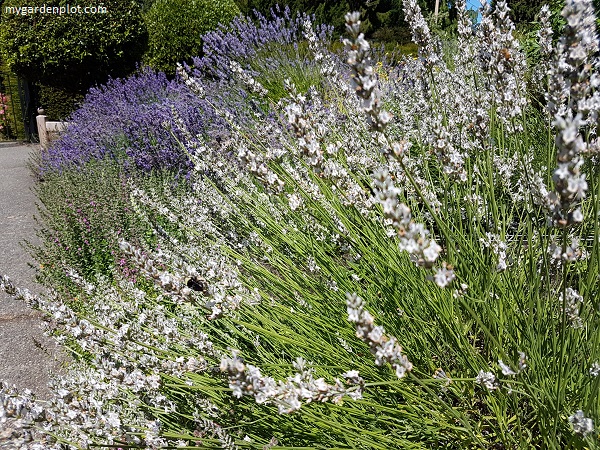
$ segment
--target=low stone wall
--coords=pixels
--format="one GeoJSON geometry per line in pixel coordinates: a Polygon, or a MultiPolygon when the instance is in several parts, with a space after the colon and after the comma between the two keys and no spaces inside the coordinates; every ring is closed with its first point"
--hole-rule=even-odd
{"type": "Polygon", "coordinates": [[[43,109],[38,109],[38,114],[36,118],[39,137],[41,147],[45,150],[47,149],[52,141],[57,139],[60,135],[60,133],[64,131],[69,124],[66,122],[48,121],[43,109]]]}

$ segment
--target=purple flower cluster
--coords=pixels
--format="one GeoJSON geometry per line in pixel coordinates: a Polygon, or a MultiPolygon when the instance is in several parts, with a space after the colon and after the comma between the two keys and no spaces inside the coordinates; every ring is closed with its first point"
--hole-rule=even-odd
{"type": "Polygon", "coordinates": [[[90,90],[81,108],[74,112],[63,135],[48,151],[43,153],[41,168],[42,172],[60,170],[67,166],[79,166],[93,159],[115,158],[123,161],[125,165],[133,164],[144,171],[165,168],[187,173],[192,167],[189,159],[178,143],[184,141],[183,130],[177,125],[173,110],[183,120],[188,132],[194,135],[216,132],[222,126],[222,119],[218,118],[206,100],[198,98],[186,85],[178,80],[169,81],[164,74],[147,69],[126,79],[111,80],[104,86],[90,90]]]}
{"type": "MultiPolygon", "coordinates": [[[[252,21],[247,17],[240,16],[234,19],[231,23],[203,36],[203,56],[194,58],[193,62],[196,69],[196,76],[202,75],[224,80],[230,80],[232,73],[229,61],[234,60],[246,65],[242,62],[249,61],[257,55],[260,50],[267,49],[270,44],[288,45],[297,48],[298,42],[304,39],[303,34],[303,27],[305,20],[314,23],[314,17],[306,14],[299,14],[293,17],[288,6],[282,11],[278,6],[271,11],[272,18],[270,19],[255,11],[256,20],[252,21]]],[[[316,35],[321,43],[326,43],[331,37],[334,27],[326,25],[320,25],[315,28],[316,35]]],[[[271,72],[277,69],[273,65],[282,64],[277,58],[267,58],[266,63],[271,67],[264,67],[271,72]]]]}

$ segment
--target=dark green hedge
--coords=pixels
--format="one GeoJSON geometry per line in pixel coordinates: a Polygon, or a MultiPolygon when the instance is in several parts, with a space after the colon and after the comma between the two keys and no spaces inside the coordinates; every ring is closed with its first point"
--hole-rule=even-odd
{"type": "Polygon", "coordinates": [[[70,90],[68,88],[42,85],[38,85],[39,97],[39,104],[44,110],[48,120],[66,120],[70,115],[83,101],[84,95],[79,92],[70,90]]]}
{"type": "Polygon", "coordinates": [[[0,132],[0,139],[26,139],[20,104],[18,89],[18,83],[16,75],[9,70],[5,62],[0,60],[0,93],[4,94],[7,98],[6,110],[1,121],[3,128],[0,132]]]}
{"type": "Polygon", "coordinates": [[[60,1],[38,0],[5,0],[2,5],[3,12],[0,17],[0,57],[7,62],[11,70],[29,81],[38,82],[51,86],[68,86],[73,90],[85,90],[95,83],[103,83],[111,76],[124,76],[132,72],[146,47],[147,33],[140,12],[140,2],[136,0],[78,0],[60,1]],[[5,6],[65,6],[68,2],[69,6],[105,6],[107,14],[43,14],[19,15],[4,12],[5,6]]]}
{"type": "Polygon", "coordinates": [[[241,12],[233,0],[155,0],[144,13],[144,17],[149,35],[148,49],[144,57],[144,63],[171,75],[175,73],[176,63],[201,55],[202,45],[201,35],[209,31],[216,29],[219,23],[227,23],[241,12]]]}

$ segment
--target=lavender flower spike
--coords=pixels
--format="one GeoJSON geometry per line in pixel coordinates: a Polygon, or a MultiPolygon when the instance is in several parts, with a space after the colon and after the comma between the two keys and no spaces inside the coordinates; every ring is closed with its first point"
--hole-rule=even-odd
{"type": "Polygon", "coordinates": [[[402,354],[402,349],[395,337],[386,335],[384,327],[374,325],[374,320],[370,313],[364,309],[364,301],[355,293],[352,294],[346,293],[347,301],[348,320],[356,324],[356,334],[360,339],[368,344],[373,355],[375,355],[375,362],[378,366],[382,366],[386,362],[391,364],[394,369],[398,378],[404,377],[407,372],[412,370],[412,365],[406,356],[402,354]]]}
{"type": "Polygon", "coordinates": [[[358,12],[346,13],[346,28],[354,39],[353,41],[346,39],[343,41],[348,52],[348,63],[351,69],[351,84],[355,91],[361,102],[361,108],[367,115],[367,119],[369,124],[373,130],[383,132],[392,117],[389,112],[381,110],[381,102],[377,79],[370,57],[368,55],[370,48],[369,44],[365,39],[363,33],[359,33],[361,23],[359,19],[360,16],[358,12]]]}
{"type": "Polygon", "coordinates": [[[589,118],[598,118],[600,100],[593,90],[600,85],[600,78],[592,72],[594,55],[599,50],[598,37],[596,31],[594,9],[590,0],[570,0],[565,6],[561,14],[567,21],[562,37],[558,41],[554,60],[550,71],[548,105],[549,112],[555,115],[554,125],[557,129],[556,145],[558,166],[553,175],[555,191],[549,194],[548,199],[551,205],[551,219],[554,226],[565,227],[584,221],[580,207],[580,201],[585,197],[588,187],[585,177],[581,172],[583,161],[582,155],[588,151],[588,145],[580,133],[580,129],[588,124],[589,118]]]}
{"type": "Polygon", "coordinates": [[[303,401],[307,403],[314,402],[328,402],[339,403],[345,395],[355,400],[362,398],[364,380],[359,376],[358,371],[348,371],[342,375],[351,387],[345,387],[337,377],[333,385],[327,384],[323,378],[315,379],[313,375],[315,370],[307,366],[306,361],[299,357],[293,365],[298,372],[293,376],[288,377],[286,381],[276,381],[270,377],[263,376],[259,368],[248,364],[244,364],[237,351],[233,351],[232,358],[222,357],[220,368],[222,372],[227,372],[229,380],[229,385],[235,397],[240,398],[244,395],[253,395],[257,403],[272,403],[277,405],[280,414],[288,414],[300,409],[303,401]]]}
{"type": "Polygon", "coordinates": [[[423,58],[426,65],[431,66],[440,61],[438,49],[439,45],[435,42],[419,6],[417,0],[403,0],[403,11],[411,30],[413,42],[419,46],[419,55],[423,58]]]}

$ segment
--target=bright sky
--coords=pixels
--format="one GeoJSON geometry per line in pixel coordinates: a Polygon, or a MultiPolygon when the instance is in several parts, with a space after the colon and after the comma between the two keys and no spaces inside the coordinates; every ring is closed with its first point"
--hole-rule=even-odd
{"type": "MultiPolygon", "coordinates": [[[[473,9],[474,10],[479,10],[479,9],[481,6],[481,2],[478,0],[466,0],[466,4],[467,10],[473,9]]],[[[479,14],[478,19],[478,23],[481,19],[481,14],[479,14]]]]}

